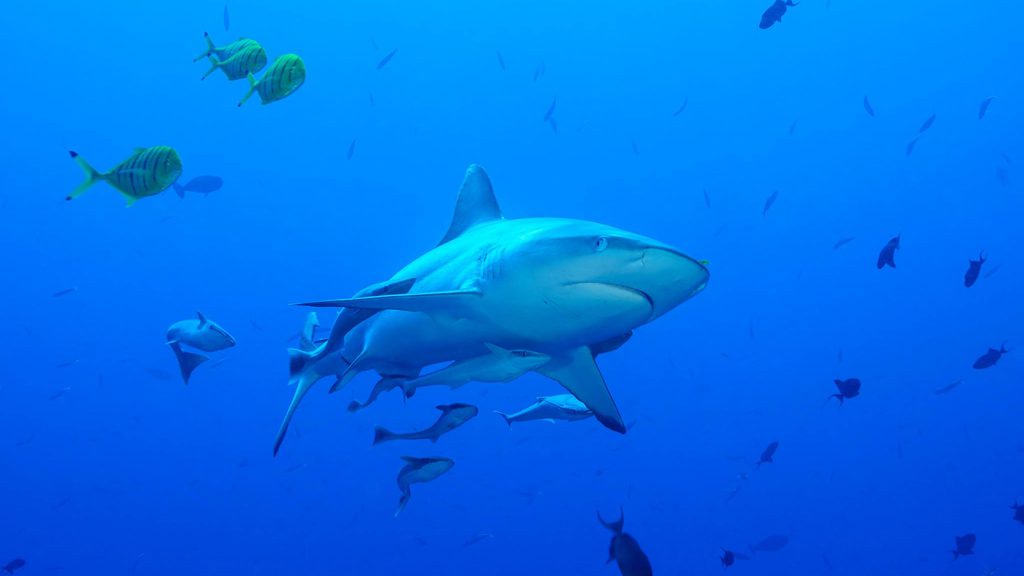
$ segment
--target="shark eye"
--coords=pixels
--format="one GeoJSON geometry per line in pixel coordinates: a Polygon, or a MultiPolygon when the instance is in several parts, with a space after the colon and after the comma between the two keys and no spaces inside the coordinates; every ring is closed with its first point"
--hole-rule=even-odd
{"type": "Polygon", "coordinates": [[[600,252],[604,251],[607,247],[608,241],[606,237],[599,237],[594,240],[594,252],[600,252]]]}

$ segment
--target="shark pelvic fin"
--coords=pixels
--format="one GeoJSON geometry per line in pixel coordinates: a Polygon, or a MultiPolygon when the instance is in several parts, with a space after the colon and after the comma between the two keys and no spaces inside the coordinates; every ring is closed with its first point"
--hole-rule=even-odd
{"type": "Polygon", "coordinates": [[[489,177],[481,166],[472,163],[467,170],[458,196],[452,221],[448,230],[440,244],[446,243],[456,238],[468,230],[480,223],[503,219],[502,213],[495,197],[489,177]]]}
{"type": "Polygon", "coordinates": [[[556,356],[547,364],[536,370],[542,374],[558,382],[584,404],[593,411],[596,418],[607,428],[620,433],[626,433],[626,428],[618,409],[596,364],[591,350],[586,347],[579,347],[560,356],[556,356]]]}

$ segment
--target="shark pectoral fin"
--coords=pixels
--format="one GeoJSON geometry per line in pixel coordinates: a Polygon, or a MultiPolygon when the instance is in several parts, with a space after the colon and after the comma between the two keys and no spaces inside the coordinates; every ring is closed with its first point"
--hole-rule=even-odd
{"type": "Polygon", "coordinates": [[[607,428],[620,433],[626,433],[626,428],[618,409],[596,364],[590,349],[586,347],[580,347],[559,356],[554,356],[550,362],[536,371],[558,382],[584,404],[593,411],[596,418],[607,428]]]}
{"type": "Polygon", "coordinates": [[[185,384],[187,385],[193,371],[201,364],[210,359],[207,356],[189,352],[183,350],[178,342],[172,342],[168,344],[172,349],[176,357],[185,384]]]}
{"type": "Polygon", "coordinates": [[[339,375],[334,383],[329,390],[329,393],[332,394],[340,390],[358,374],[361,370],[359,365],[364,356],[360,355],[352,363],[347,366],[343,372],[339,375]]]}
{"type": "Polygon", "coordinates": [[[595,357],[599,355],[617,350],[629,340],[633,335],[633,331],[629,331],[624,334],[590,346],[591,352],[595,357]]]}
{"type": "Polygon", "coordinates": [[[481,295],[480,291],[472,290],[436,292],[425,293],[372,296],[310,302],[301,303],[296,305],[315,307],[341,307],[368,310],[397,310],[427,313],[457,309],[470,303],[481,295]]]}

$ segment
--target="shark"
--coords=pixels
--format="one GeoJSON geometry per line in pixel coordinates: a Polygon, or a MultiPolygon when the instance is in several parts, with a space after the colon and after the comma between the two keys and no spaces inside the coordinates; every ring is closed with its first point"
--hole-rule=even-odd
{"type": "Polygon", "coordinates": [[[468,167],[457,197],[452,220],[440,243],[399,270],[389,279],[369,286],[348,298],[304,302],[298,305],[342,309],[326,341],[311,350],[289,349],[289,382],[296,388],[275,440],[273,453],[277,454],[299,403],[317,381],[334,376],[333,393],[361,372],[374,372],[388,381],[425,384],[423,370],[439,365],[450,374],[436,380],[458,385],[465,381],[513,380],[530,371],[557,382],[593,412],[598,421],[615,432],[626,433],[623,418],[596,363],[596,356],[618,349],[636,329],[659,318],[705,289],[710,275],[705,264],[660,241],[600,223],[564,218],[506,218],[499,206],[489,176],[479,164],[468,167]]]}

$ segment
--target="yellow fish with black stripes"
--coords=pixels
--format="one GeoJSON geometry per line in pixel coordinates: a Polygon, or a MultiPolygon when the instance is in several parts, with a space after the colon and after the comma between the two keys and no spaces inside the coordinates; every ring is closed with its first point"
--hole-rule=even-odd
{"type": "Polygon", "coordinates": [[[158,194],[172,185],[182,174],[182,165],[179,155],[173,148],[166,146],[156,146],[148,148],[137,148],[131,156],[106,173],[102,173],[96,170],[74,151],[70,151],[70,155],[86,174],[86,179],[65,198],[69,201],[79,196],[96,183],[102,181],[107,183],[127,198],[128,207],[139,199],[158,194]]]}
{"type": "Polygon", "coordinates": [[[241,38],[223,47],[216,47],[212,39],[209,34],[204,32],[204,38],[207,44],[207,49],[193,60],[194,63],[211,56],[215,56],[218,60],[223,61],[228,59],[245,48],[259,44],[254,40],[245,38],[241,38]]]}
{"type": "Polygon", "coordinates": [[[306,78],[306,70],[303,60],[295,54],[287,54],[279,57],[273,62],[261,79],[257,81],[252,73],[248,77],[250,89],[238,104],[240,108],[251,96],[255,92],[259,94],[261,100],[264,105],[281,100],[295,92],[304,82],[306,78]]]}
{"type": "Polygon", "coordinates": [[[246,78],[249,74],[258,72],[266,65],[268,60],[266,52],[262,46],[254,41],[250,44],[246,45],[226,59],[219,59],[216,55],[212,54],[208,57],[213,66],[200,78],[204,80],[218,69],[222,70],[229,80],[237,80],[246,78]]]}

